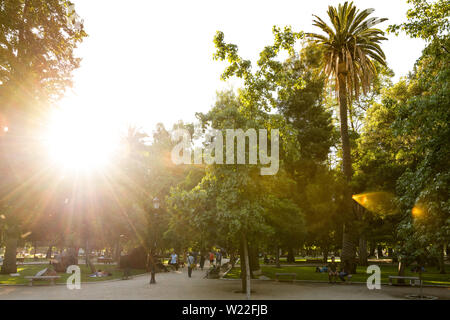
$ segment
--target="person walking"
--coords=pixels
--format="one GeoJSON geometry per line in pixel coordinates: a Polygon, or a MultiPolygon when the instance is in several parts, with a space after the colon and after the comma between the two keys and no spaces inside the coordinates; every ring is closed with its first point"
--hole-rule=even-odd
{"type": "Polygon", "coordinates": [[[171,257],[170,264],[175,267],[176,271],[178,271],[178,260],[177,262],[178,257],[176,253],[174,251],[171,255],[171,257]]]}
{"type": "Polygon", "coordinates": [[[188,276],[190,279],[192,275],[192,271],[195,265],[194,257],[191,252],[188,255],[187,259],[188,271],[188,276]]]}
{"type": "Polygon", "coordinates": [[[214,263],[214,253],[212,252],[210,252],[209,259],[211,267],[214,263]]]}
{"type": "Polygon", "coordinates": [[[219,250],[216,254],[216,262],[219,267],[221,266],[221,263],[222,255],[220,251],[219,250]]]}

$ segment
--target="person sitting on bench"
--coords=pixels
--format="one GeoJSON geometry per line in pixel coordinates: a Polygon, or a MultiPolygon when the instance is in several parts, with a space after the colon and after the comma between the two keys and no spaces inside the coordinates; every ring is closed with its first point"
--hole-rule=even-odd
{"type": "Polygon", "coordinates": [[[323,273],[328,271],[328,267],[326,266],[322,267],[316,267],[316,271],[315,272],[323,273]]]}
{"type": "Polygon", "coordinates": [[[424,267],[422,266],[418,267],[420,266],[414,266],[411,270],[411,272],[415,273],[424,272],[426,271],[424,267]]]}
{"type": "Polygon", "coordinates": [[[350,273],[350,266],[348,261],[345,261],[339,273],[339,277],[344,283],[346,280],[345,281],[345,277],[348,277],[349,280],[352,276],[350,273]]]}
{"type": "Polygon", "coordinates": [[[99,269],[98,271],[91,275],[89,276],[92,277],[101,277],[112,276],[112,273],[111,273],[107,271],[103,271],[99,269]]]}
{"type": "Polygon", "coordinates": [[[336,284],[336,280],[338,275],[337,269],[337,265],[335,261],[335,257],[333,256],[331,257],[331,261],[332,262],[328,263],[327,267],[329,278],[329,283],[331,283],[334,276],[334,281],[336,284]]]}

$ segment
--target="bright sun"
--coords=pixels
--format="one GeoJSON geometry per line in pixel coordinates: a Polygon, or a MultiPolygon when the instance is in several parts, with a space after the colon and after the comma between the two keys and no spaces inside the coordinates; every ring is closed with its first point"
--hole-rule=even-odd
{"type": "Polygon", "coordinates": [[[89,170],[100,169],[106,166],[110,161],[114,151],[118,144],[114,129],[108,121],[108,117],[105,113],[82,107],[77,107],[69,105],[55,111],[51,117],[49,129],[45,138],[47,147],[52,160],[65,169],[72,170],[89,170]]]}

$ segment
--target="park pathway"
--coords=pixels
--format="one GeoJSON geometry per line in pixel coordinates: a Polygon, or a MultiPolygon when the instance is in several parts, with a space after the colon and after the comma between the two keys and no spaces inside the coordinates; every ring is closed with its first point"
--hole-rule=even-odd
{"type": "MultiPolygon", "coordinates": [[[[192,278],[188,278],[186,267],[177,272],[159,273],[156,276],[157,285],[149,285],[149,275],[137,276],[129,280],[122,280],[97,283],[81,284],[81,290],[68,290],[65,285],[47,286],[0,286],[0,300],[23,299],[55,300],[62,299],[86,300],[97,299],[117,299],[124,300],[131,299],[140,300],[145,299],[156,300],[160,299],[169,300],[187,299],[200,300],[245,299],[245,294],[235,292],[240,289],[240,281],[232,280],[204,279],[205,271],[194,270],[192,278]]],[[[324,283],[279,283],[271,281],[264,281],[254,280],[251,288],[256,292],[252,295],[252,299],[282,299],[291,300],[340,299],[348,300],[369,299],[402,299],[408,294],[416,294],[417,289],[409,287],[394,287],[382,286],[381,290],[368,290],[365,285],[354,284],[350,285],[342,284],[331,285],[324,283]]],[[[424,294],[437,296],[442,299],[450,299],[450,288],[424,288],[424,294]]]]}

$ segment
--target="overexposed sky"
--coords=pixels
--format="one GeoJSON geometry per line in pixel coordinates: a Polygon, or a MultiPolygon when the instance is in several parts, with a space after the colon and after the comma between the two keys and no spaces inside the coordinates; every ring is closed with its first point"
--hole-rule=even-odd
{"type": "MultiPolygon", "coordinates": [[[[328,5],[337,5],[340,1],[322,0],[307,1],[293,0],[252,1],[178,0],[157,1],[143,0],[72,0],[78,13],[84,20],[86,30],[89,35],[77,50],[77,55],[83,58],[81,66],[74,74],[74,87],[68,93],[63,105],[75,107],[115,128],[123,127],[129,124],[138,125],[150,133],[157,122],[162,122],[168,127],[178,120],[193,121],[195,112],[205,112],[213,105],[216,91],[231,86],[219,79],[226,64],[212,60],[214,49],[213,38],[217,30],[225,32],[225,41],[238,44],[240,55],[255,62],[264,46],[272,44],[272,26],[291,25],[295,31],[314,31],[312,24],[313,13],[325,19],[328,5]]],[[[414,40],[404,36],[389,35],[389,39],[382,46],[386,54],[389,66],[395,71],[397,79],[410,71],[424,46],[422,40],[414,40]]],[[[390,24],[406,21],[407,0],[354,1],[359,9],[376,8],[372,16],[390,18],[378,27],[384,29],[390,24]]]]}

